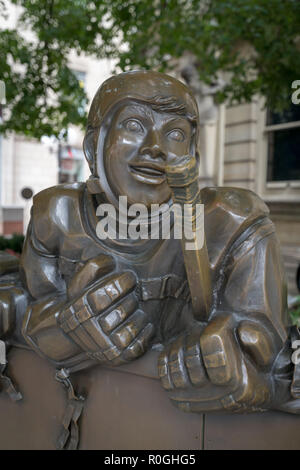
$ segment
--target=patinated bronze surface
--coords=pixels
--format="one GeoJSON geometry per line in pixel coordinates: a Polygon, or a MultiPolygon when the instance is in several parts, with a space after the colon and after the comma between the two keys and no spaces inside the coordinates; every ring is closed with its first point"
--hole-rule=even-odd
{"type": "MultiPolygon", "coordinates": [[[[182,410],[200,413],[210,411],[248,412],[271,409],[299,413],[297,369],[292,362],[291,339],[297,338],[297,331],[290,329],[286,304],[286,289],[277,238],[265,204],[253,192],[235,188],[204,188],[200,192],[197,179],[199,122],[196,102],[187,87],[173,78],[158,72],[126,72],[109,79],[98,90],[91,106],[84,144],[84,151],[91,170],[91,176],[87,183],[57,186],[43,191],[34,197],[31,219],[20,264],[20,275],[2,275],[0,287],[1,310],[0,333],[7,345],[30,348],[51,362],[57,369],[56,378],[66,386],[73,412],[59,441],[59,447],[64,447],[69,438],[71,447],[76,447],[77,422],[83,407],[83,398],[75,395],[70,378],[73,373],[95,365],[121,367],[152,351],[152,357],[158,357],[157,368],[161,383],[173,404],[182,410]],[[194,251],[186,251],[184,242],[171,235],[169,239],[133,239],[129,237],[102,240],[97,236],[98,210],[99,204],[110,203],[117,209],[116,222],[119,228],[123,223],[118,204],[119,196],[126,196],[128,204],[143,203],[146,207],[164,203],[168,209],[174,203],[204,203],[205,237],[203,245],[194,251]]],[[[158,226],[164,214],[158,214],[158,226]]],[[[144,225],[149,229],[149,221],[143,220],[144,225]]]]}

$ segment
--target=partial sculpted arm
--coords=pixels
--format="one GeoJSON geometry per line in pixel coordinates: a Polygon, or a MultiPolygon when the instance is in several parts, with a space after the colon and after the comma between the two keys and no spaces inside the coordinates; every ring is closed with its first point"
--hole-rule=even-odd
{"type": "Polygon", "coordinates": [[[275,373],[276,365],[284,353],[287,339],[286,300],[286,292],[278,242],[269,222],[233,250],[227,258],[223,281],[216,304],[206,325],[200,323],[189,332],[184,333],[175,341],[167,346],[159,358],[159,373],[162,384],[174,404],[185,411],[200,412],[212,411],[249,412],[277,408],[277,404],[288,398],[289,392],[279,385],[275,373]]]}
{"type": "Polygon", "coordinates": [[[114,258],[103,253],[79,265],[74,262],[74,273],[67,285],[60,271],[60,258],[54,250],[49,250],[39,242],[34,230],[34,222],[30,223],[21,259],[21,275],[22,283],[29,297],[29,301],[23,312],[22,330],[19,334],[20,338],[24,338],[29,346],[50,360],[58,367],[62,367],[79,369],[96,363],[114,365],[118,365],[136,358],[145,352],[152,335],[153,327],[148,321],[144,312],[140,310],[134,291],[136,283],[136,275],[131,271],[117,272],[114,258]]]}

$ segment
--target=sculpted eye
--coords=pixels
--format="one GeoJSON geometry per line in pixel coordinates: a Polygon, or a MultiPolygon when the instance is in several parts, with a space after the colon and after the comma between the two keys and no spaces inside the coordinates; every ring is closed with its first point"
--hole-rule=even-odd
{"type": "Polygon", "coordinates": [[[144,130],[143,127],[140,122],[134,119],[128,119],[124,124],[125,127],[127,131],[135,133],[143,133],[144,130]]]}
{"type": "Polygon", "coordinates": [[[179,129],[174,129],[167,134],[170,139],[179,142],[183,142],[185,139],[185,135],[183,131],[179,129]]]}

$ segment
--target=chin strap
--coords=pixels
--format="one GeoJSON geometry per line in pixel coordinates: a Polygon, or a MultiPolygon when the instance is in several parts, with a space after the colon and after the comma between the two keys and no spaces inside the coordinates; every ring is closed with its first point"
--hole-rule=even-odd
{"type": "Polygon", "coordinates": [[[100,183],[100,179],[98,177],[91,175],[86,182],[88,190],[91,194],[98,194],[103,192],[103,190],[100,183]]]}
{"type": "Polygon", "coordinates": [[[139,299],[143,301],[154,300],[162,300],[168,298],[173,298],[186,301],[187,303],[191,301],[189,286],[187,280],[181,277],[174,274],[168,274],[161,277],[156,278],[140,279],[138,282],[136,291],[139,299]]]}
{"type": "Polygon", "coordinates": [[[62,422],[62,430],[57,441],[57,445],[56,446],[58,450],[77,450],[80,438],[79,425],[79,419],[83,410],[85,398],[81,396],[76,395],[71,381],[69,377],[69,371],[66,369],[61,369],[56,372],[55,377],[57,381],[63,384],[67,391],[68,403],[62,422]]]}

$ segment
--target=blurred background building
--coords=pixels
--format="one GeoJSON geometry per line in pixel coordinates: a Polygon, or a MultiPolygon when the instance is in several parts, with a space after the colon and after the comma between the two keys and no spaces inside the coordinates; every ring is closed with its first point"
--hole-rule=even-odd
{"type": "MultiPolygon", "coordinates": [[[[202,160],[200,171],[201,185],[235,186],[252,190],[261,196],[268,205],[281,243],[288,280],[290,294],[296,295],[300,285],[300,105],[293,105],[284,113],[279,115],[265,108],[263,98],[257,97],[249,104],[230,106],[215,106],[213,100],[213,90],[206,89],[198,99],[201,113],[202,160]]],[[[59,142],[46,138],[40,142],[12,134],[5,138],[0,136],[0,232],[5,235],[25,232],[29,220],[32,196],[43,189],[60,183],[82,181],[87,179],[89,172],[82,150],[83,133],[74,127],[70,127],[67,142],[59,142]]],[[[113,64],[110,60],[97,61],[85,56],[79,56],[70,55],[70,66],[76,73],[90,100],[101,83],[112,74],[113,64]]],[[[10,21],[16,21],[16,15],[11,15],[10,21]]]]}
{"type": "MultiPolygon", "coordinates": [[[[41,142],[11,133],[7,138],[0,135],[0,232],[5,235],[25,232],[30,218],[30,209],[32,202],[32,196],[41,190],[59,183],[82,181],[87,179],[89,171],[82,149],[83,133],[77,128],[70,126],[68,130],[68,136],[67,141],[58,142],[47,137],[42,138],[41,142]]],[[[109,60],[96,61],[88,57],[73,55],[69,59],[71,68],[76,74],[91,101],[99,85],[110,76],[113,65],[109,60]]]]}

